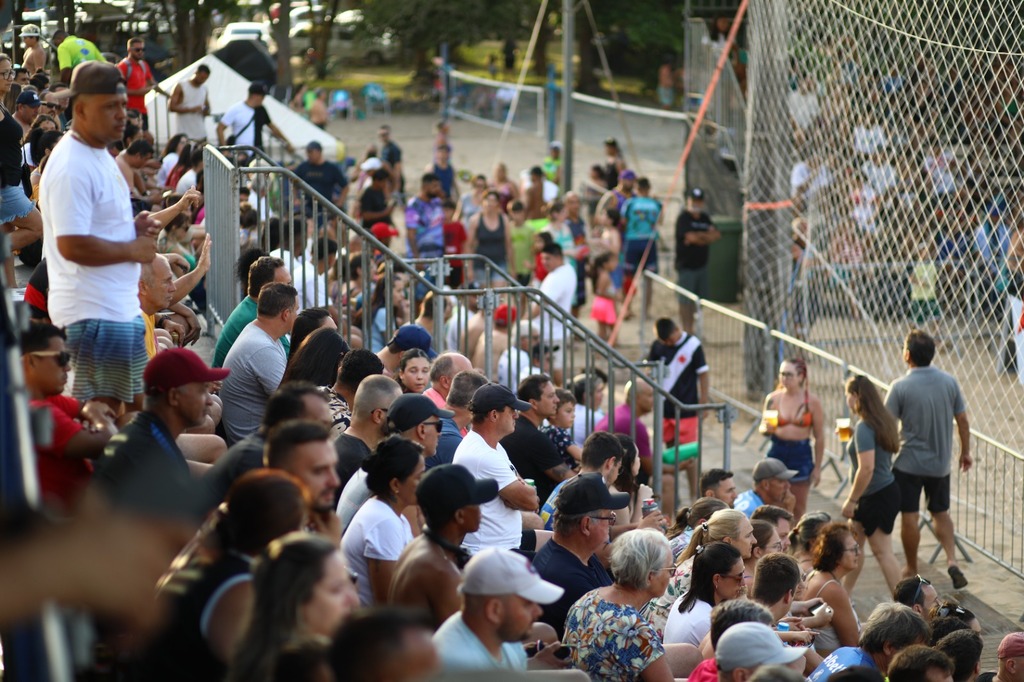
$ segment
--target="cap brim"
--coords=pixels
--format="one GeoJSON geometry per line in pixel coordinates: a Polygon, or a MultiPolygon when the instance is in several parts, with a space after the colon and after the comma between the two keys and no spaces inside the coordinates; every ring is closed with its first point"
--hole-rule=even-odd
{"type": "Polygon", "coordinates": [[[474,485],[472,490],[470,504],[477,505],[484,504],[493,500],[498,496],[499,490],[497,481],[493,479],[478,479],[474,481],[474,485]]]}
{"type": "Polygon", "coordinates": [[[807,647],[791,646],[785,646],[781,651],[764,662],[762,665],[785,665],[793,662],[803,657],[807,647]]]}
{"type": "Polygon", "coordinates": [[[532,410],[533,406],[528,402],[523,401],[518,399],[516,399],[510,406],[520,412],[532,410]]]}
{"type": "Polygon", "coordinates": [[[438,354],[437,353],[433,348],[429,347],[425,350],[426,354],[427,352],[428,358],[432,360],[436,358],[438,354]]]}
{"type": "Polygon", "coordinates": [[[609,493],[608,499],[609,503],[607,508],[611,510],[619,510],[627,507],[630,501],[630,493],[609,493]]]}
{"type": "Polygon", "coordinates": [[[777,478],[783,480],[789,480],[793,478],[799,474],[799,472],[795,470],[788,469],[783,472],[771,478],[777,478]]]}
{"type": "Polygon", "coordinates": [[[451,418],[455,416],[455,414],[453,411],[437,408],[434,413],[436,417],[445,418],[451,418]]]}
{"type": "Polygon", "coordinates": [[[200,379],[200,381],[220,381],[226,378],[230,373],[230,369],[224,368],[208,368],[208,372],[204,378],[200,379]]]}
{"type": "Polygon", "coordinates": [[[565,589],[539,578],[535,583],[528,588],[517,593],[522,598],[544,605],[553,603],[562,597],[565,589]]]}

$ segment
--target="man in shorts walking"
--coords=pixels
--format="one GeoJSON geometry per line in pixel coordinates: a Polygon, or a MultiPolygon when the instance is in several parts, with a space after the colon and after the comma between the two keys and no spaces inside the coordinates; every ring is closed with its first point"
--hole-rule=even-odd
{"type": "Polygon", "coordinates": [[[906,557],[905,578],[918,574],[917,554],[920,540],[919,506],[922,489],[934,523],[935,533],[946,555],[949,574],[956,590],[966,586],[967,581],[956,561],[953,523],[949,513],[952,446],[952,424],[955,419],[960,442],[959,471],[967,472],[973,463],[970,453],[970,433],[964,398],[956,378],[930,365],[935,353],[935,340],[923,331],[913,330],[906,336],[903,357],[910,370],[894,383],[886,400],[886,406],[900,421],[901,444],[899,453],[893,464],[893,473],[900,488],[902,520],[901,537],[906,557]]]}

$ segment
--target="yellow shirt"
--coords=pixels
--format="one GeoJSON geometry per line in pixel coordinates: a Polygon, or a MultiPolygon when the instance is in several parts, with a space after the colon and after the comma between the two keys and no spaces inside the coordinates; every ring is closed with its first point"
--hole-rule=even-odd
{"type": "Polygon", "coordinates": [[[94,43],[85,39],[74,36],[68,35],[57,48],[57,56],[60,69],[73,68],[80,63],[87,61],[96,61],[107,62],[94,43]]]}
{"type": "Polygon", "coordinates": [[[155,315],[144,314],[143,315],[146,326],[145,340],[147,355],[151,360],[157,353],[157,349],[155,337],[155,315]]]}

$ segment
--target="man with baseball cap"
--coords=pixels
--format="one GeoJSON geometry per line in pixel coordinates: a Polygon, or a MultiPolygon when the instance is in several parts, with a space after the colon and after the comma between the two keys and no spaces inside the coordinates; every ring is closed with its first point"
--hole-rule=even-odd
{"type": "MultiPolygon", "coordinates": [[[[422,446],[424,458],[435,454],[441,429],[441,419],[454,416],[453,412],[439,408],[428,398],[421,394],[410,393],[398,396],[390,405],[387,411],[388,429],[389,433],[399,435],[422,446]]],[[[366,472],[359,468],[347,482],[341,494],[337,510],[342,522],[342,527],[347,528],[358,509],[370,498],[370,492],[365,484],[366,472]]]]}
{"type": "Polygon", "coordinates": [[[778,635],[768,626],[758,622],[745,622],[734,625],[726,630],[719,639],[715,654],[719,682],[741,682],[747,679],[762,665],[784,665],[802,673],[805,648],[799,647],[788,647],[784,645],[778,635]]]}
{"type": "Polygon", "coordinates": [[[25,46],[25,51],[22,61],[22,66],[28,70],[30,75],[34,75],[41,70],[45,70],[48,56],[47,52],[40,44],[42,36],[39,26],[31,24],[22,27],[21,32],[21,37],[25,46]]]}
{"type": "Polygon", "coordinates": [[[477,479],[490,478],[496,480],[499,488],[498,498],[483,505],[480,530],[467,534],[464,544],[473,553],[489,547],[516,549],[522,544],[523,525],[521,511],[535,512],[540,504],[536,490],[521,478],[499,441],[514,431],[519,413],[533,408],[529,403],[519,400],[507,387],[488,382],[474,393],[469,409],[472,414],[472,429],[459,445],[454,454],[453,463],[465,466],[477,479]]]}
{"type": "Polygon", "coordinates": [[[37,93],[32,90],[25,90],[21,92],[16,101],[16,106],[14,114],[14,118],[21,126],[24,133],[28,133],[35,118],[39,112],[40,107],[42,103],[37,93]]]}
{"type": "Polygon", "coordinates": [[[426,522],[423,533],[406,546],[395,567],[388,603],[429,611],[435,629],[461,608],[458,590],[462,569],[471,557],[461,547],[465,534],[479,530],[481,514],[480,505],[494,500],[498,494],[497,482],[492,479],[476,479],[461,465],[445,464],[430,469],[422,478],[416,490],[418,504],[426,522]]]}
{"type": "Polygon", "coordinates": [[[244,101],[236,103],[227,110],[218,123],[216,131],[219,145],[229,144],[243,146],[252,146],[260,149],[264,148],[263,130],[265,126],[276,137],[284,143],[289,153],[294,153],[294,147],[272,121],[263,103],[269,89],[263,82],[252,82],[248,89],[248,96],[244,101]],[[225,133],[229,127],[232,133],[229,139],[225,133]]]}
{"type": "MultiPolygon", "coordinates": [[[[306,144],[306,160],[294,167],[296,174],[327,200],[344,209],[348,191],[348,179],[335,163],[328,162],[324,157],[323,148],[319,141],[313,140],[306,144]]],[[[306,214],[312,216],[313,196],[307,193],[305,199],[306,214]]],[[[326,214],[320,211],[321,224],[326,214]]]]}
{"type": "MultiPolygon", "coordinates": [[[[489,670],[498,669],[526,671],[527,657],[521,642],[528,637],[533,623],[541,613],[541,604],[551,603],[562,596],[563,589],[542,579],[525,556],[507,550],[487,548],[472,558],[466,566],[459,589],[463,597],[462,610],[448,618],[433,637],[445,671],[489,670]]],[[[551,667],[563,667],[552,654],[561,644],[557,642],[543,649],[534,660],[540,659],[551,667]]]]}
{"type": "Polygon", "coordinates": [[[130,423],[111,439],[97,465],[95,479],[100,486],[115,496],[144,470],[159,471],[167,475],[187,477],[190,470],[197,474],[205,471],[209,466],[187,461],[175,441],[185,430],[202,424],[212,400],[208,383],[225,379],[230,370],[209,368],[197,354],[188,349],[174,348],[158,354],[147,364],[144,372],[145,396],[144,410],[136,414],[130,423]]]}
{"type": "Polygon", "coordinates": [[[997,651],[998,663],[998,671],[993,682],[1024,682],[1024,632],[1012,632],[1004,637],[1000,643],[997,651]]]}
{"type": "Polygon", "coordinates": [[[398,328],[389,342],[377,354],[388,373],[393,374],[397,371],[402,353],[412,348],[416,348],[425,351],[432,361],[437,357],[437,353],[432,348],[432,336],[423,326],[414,324],[406,324],[398,328]]]}
{"type": "Polygon", "coordinates": [[[753,469],[753,477],[754,485],[753,489],[741,493],[734,502],[733,508],[742,512],[749,518],[759,506],[766,504],[785,507],[784,502],[790,488],[789,481],[799,472],[787,468],[782,461],[774,458],[765,458],[758,462],[753,469]]]}
{"type": "MultiPolygon", "coordinates": [[[[676,250],[675,263],[679,285],[701,297],[706,297],[709,291],[707,263],[709,258],[709,247],[722,236],[705,210],[705,194],[701,188],[693,188],[687,195],[686,210],[679,213],[675,228],[676,250]]],[[[679,297],[680,315],[684,330],[691,335],[694,331],[695,305],[687,298],[679,297]]]]}
{"type": "MultiPolygon", "coordinates": [[[[582,473],[563,484],[554,503],[554,535],[537,553],[533,564],[541,576],[564,589],[564,593],[561,598],[544,606],[541,620],[554,628],[561,638],[569,610],[578,599],[591,590],[612,585],[612,580],[595,553],[610,542],[610,532],[616,516],[614,511],[628,507],[629,493],[611,493],[601,473],[582,473]]],[[[618,454],[622,451],[614,435],[601,432],[592,435],[609,439],[608,449],[618,446],[618,454]]]]}

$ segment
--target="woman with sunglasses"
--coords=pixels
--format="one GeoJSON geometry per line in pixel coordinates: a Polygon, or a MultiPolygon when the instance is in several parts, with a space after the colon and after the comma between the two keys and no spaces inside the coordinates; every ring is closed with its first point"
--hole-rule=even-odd
{"type": "Polygon", "coordinates": [[[831,625],[820,629],[815,639],[815,649],[824,658],[840,647],[856,647],[859,641],[860,623],[849,594],[841,582],[844,577],[857,568],[860,562],[860,547],[846,523],[832,521],[820,529],[812,551],[814,569],[806,580],[805,599],[821,598],[833,611],[831,625]]]}
{"type": "Polygon", "coordinates": [[[819,484],[824,451],[824,418],[822,406],[818,397],[809,391],[807,366],[804,360],[799,358],[790,358],[780,364],[778,388],[766,397],[760,432],[771,438],[772,444],[766,456],[782,460],[788,469],[795,470],[799,473],[790,480],[790,488],[795,498],[793,513],[796,518],[801,518],[806,510],[807,498],[810,486],[819,484]]]}
{"type": "MultiPolygon", "coordinates": [[[[876,388],[871,381],[861,375],[849,379],[846,384],[846,401],[852,414],[859,418],[847,448],[851,464],[850,478],[852,483],[842,508],[842,515],[850,520],[851,527],[862,550],[866,537],[891,592],[901,578],[900,567],[893,552],[891,535],[896,517],[900,509],[900,489],[892,472],[892,460],[900,446],[900,435],[897,421],[885,406],[876,388]]],[[[843,580],[847,591],[852,591],[863,565],[861,564],[843,580]]]]}
{"type": "Polygon", "coordinates": [[[416,488],[425,468],[422,445],[393,434],[381,443],[374,452],[361,466],[366,473],[365,483],[372,497],[358,509],[343,536],[342,549],[349,564],[358,578],[357,585],[360,601],[364,607],[386,603],[394,568],[404,548],[413,538],[410,524],[403,514],[404,509],[417,505],[416,488]]]}
{"type": "Polygon", "coordinates": [[[669,613],[664,632],[664,643],[684,643],[699,647],[702,641],[710,630],[710,615],[713,608],[720,603],[743,596],[746,571],[743,558],[738,548],[723,542],[714,542],[706,546],[697,546],[689,590],[674,603],[669,613]]]}
{"type": "MultiPolygon", "coordinates": [[[[24,190],[22,182],[22,171],[23,161],[22,148],[23,128],[6,107],[0,104],[0,222],[10,237],[12,250],[17,251],[39,240],[44,232],[41,215],[24,190]]],[[[0,53],[0,101],[5,100],[10,92],[15,76],[11,57],[0,53]]]]}

